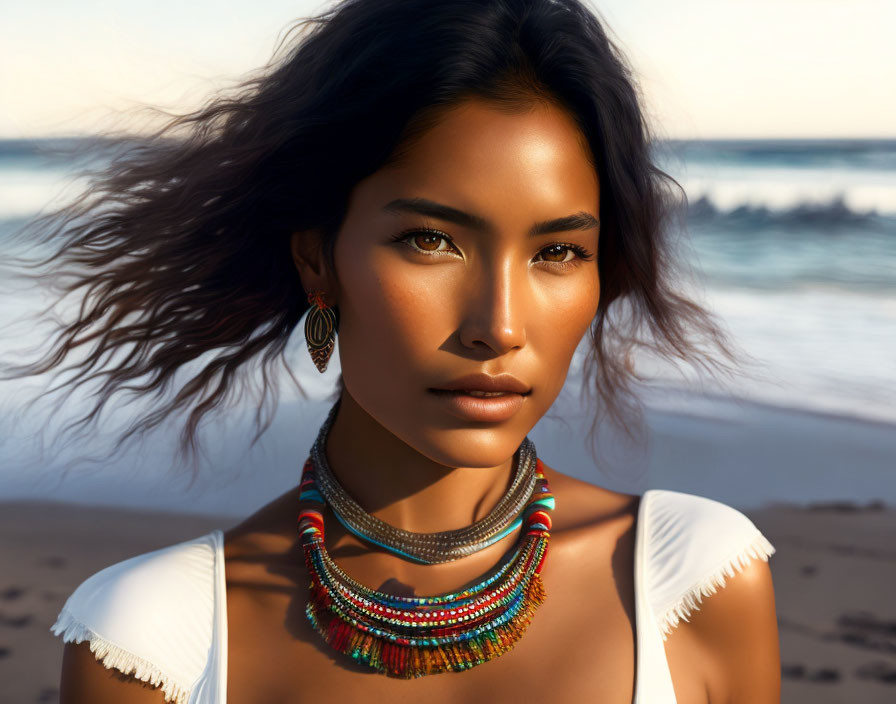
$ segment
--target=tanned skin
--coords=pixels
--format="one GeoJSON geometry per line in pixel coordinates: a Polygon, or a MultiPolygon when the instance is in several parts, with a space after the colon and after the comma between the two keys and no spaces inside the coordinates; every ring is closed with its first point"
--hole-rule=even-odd
{"type": "MultiPolygon", "coordinates": [[[[600,227],[582,222],[580,228],[529,236],[534,224],[583,213],[598,219],[601,188],[585,142],[572,117],[554,105],[539,102],[530,111],[509,114],[474,98],[452,108],[410,151],[401,165],[374,173],[356,186],[335,249],[336,276],[326,270],[315,232],[294,233],[291,250],[305,290],[324,290],[327,303],[340,307],[339,354],[346,389],[325,450],[331,467],[346,490],[379,519],[408,530],[426,532],[458,528],[485,517],[509,487],[514,452],[561,391],[575,349],[595,315],[601,290],[596,257],[600,227]],[[511,373],[533,388],[511,420],[497,423],[468,422],[451,415],[427,389],[473,372],[511,373]],[[425,199],[477,217],[477,221],[385,206],[397,199],[425,199]],[[415,228],[432,228],[445,236],[411,232],[403,242],[392,238],[415,228]],[[568,246],[580,246],[591,258],[582,258],[568,246]]],[[[328,649],[304,617],[308,580],[296,529],[297,488],[286,493],[225,534],[229,663],[227,704],[303,704],[307,702],[514,703],[523,702],[629,704],[633,700],[636,669],[633,556],[638,496],[615,492],[575,479],[546,464],[546,473],[556,499],[550,547],[543,574],[547,597],[523,637],[509,653],[468,671],[402,681],[375,674],[328,649]]],[[[665,645],[678,704],[772,704],[780,701],[780,670],[773,586],[767,562],[755,561],[674,630],[665,645]]],[[[517,533],[469,557],[441,565],[417,565],[365,544],[344,530],[329,510],[325,516],[327,549],[345,571],[360,582],[396,594],[426,595],[451,591],[476,581],[513,548],[517,533]]],[[[162,703],[161,691],[103,667],[84,644],[65,646],[61,704],[162,703]]],[[[296,458],[297,479],[304,458],[296,458]]]]}

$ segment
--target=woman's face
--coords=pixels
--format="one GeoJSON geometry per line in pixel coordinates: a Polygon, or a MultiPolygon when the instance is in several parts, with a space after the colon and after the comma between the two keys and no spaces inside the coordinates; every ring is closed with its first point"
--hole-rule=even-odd
{"type": "Polygon", "coordinates": [[[597,262],[599,185],[583,139],[572,118],[558,108],[541,105],[526,113],[504,114],[483,101],[471,100],[453,109],[415,144],[400,165],[384,168],[359,183],[351,195],[348,212],[337,238],[334,255],[338,285],[331,287],[340,316],[338,347],[346,393],[387,430],[435,462],[456,467],[496,466],[507,460],[551,405],[562,388],[575,349],[596,314],[600,290],[597,262]],[[466,413],[464,404],[434,391],[467,374],[510,374],[532,389],[511,412],[493,412],[490,420],[466,413]]]}

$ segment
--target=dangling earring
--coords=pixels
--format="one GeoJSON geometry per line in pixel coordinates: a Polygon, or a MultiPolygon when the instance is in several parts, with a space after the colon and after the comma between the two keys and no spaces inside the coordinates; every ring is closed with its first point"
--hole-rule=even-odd
{"type": "Polygon", "coordinates": [[[318,370],[322,373],[326,370],[330,356],[334,347],[336,332],[336,316],[333,308],[327,305],[323,300],[323,291],[313,291],[308,294],[309,304],[315,305],[307,315],[304,329],[307,345],[312,358],[318,370]]]}

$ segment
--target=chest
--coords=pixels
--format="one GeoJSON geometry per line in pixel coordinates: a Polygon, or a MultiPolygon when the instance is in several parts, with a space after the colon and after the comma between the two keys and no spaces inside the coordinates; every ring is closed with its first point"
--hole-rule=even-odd
{"type": "MultiPolygon", "coordinates": [[[[650,704],[651,683],[670,675],[677,703],[708,704],[706,654],[686,622],[680,623],[664,643],[657,633],[637,634],[635,579],[635,530],[634,515],[611,524],[587,523],[576,529],[555,529],[542,573],[546,597],[523,635],[511,650],[486,663],[458,673],[451,672],[409,680],[394,679],[375,672],[330,649],[306,618],[308,575],[297,552],[271,562],[250,551],[255,558],[227,562],[226,615],[228,626],[227,704],[293,704],[380,700],[401,703],[454,704],[458,701],[518,704],[522,701],[632,704],[637,680],[641,704],[650,704]],[[646,648],[654,655],[639,674],[638,649],[646,648]],[[669,675],[653,670],[658,660],[667,662],[669,675]]],[[[483,570],[439,584],[407,582],[421,593],[449,592],[483,570]]],[[[362,584],[379,584],[388,570],[374,570],[353,574],[362,584]]],[[[277,549],[265,549],[260,554],[277,555],[277,549]]]]}
{"type": "Polygon", "coordinates": [[[303,704],[307,702],[354,701],[426,702],[430,704],[447,704],[459,701],[490,702],[550,701],[558,704],[588,701],[624,704],[632,703],[635,677],[636,644],[632,564],[628,559],[603,560],[578,554],[575,545],[555,544],[542,572],[547,599],[536,612],[525,633],[510,651],[470,670],[406,680],[393,679],[356,664],[332,650],[312,628],[304,613],[307,596],[299,577],[294,588],[265,593],[248,586],[228,587],[228,704],[303,704]]]}

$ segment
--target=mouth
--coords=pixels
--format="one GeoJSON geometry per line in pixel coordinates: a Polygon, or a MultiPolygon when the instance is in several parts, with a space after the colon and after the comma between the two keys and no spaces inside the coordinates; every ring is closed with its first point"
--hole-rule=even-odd
{"type": "Polygon", "coordinates": [[[476,389],[462,390],[456,390],[436,389],[432,388],[428,390],[437,394],[456,395],[468,395],[477,398],[488,398],[512,396],[527,396],[532,392],[520,393],[505,391],[485,391],[476,389]]]}
{"type": "Polygon", "coordinates": [[[524,404],[526,397],[532,392],[520,393],[503,391],[497,392],[490,392],[473,389],[467,390],[432,389],[427,389],[440,403],[444,410],[454,416],[466,421],[479,422],[499,422],[508,420],[514,416],[524,404]]]}

